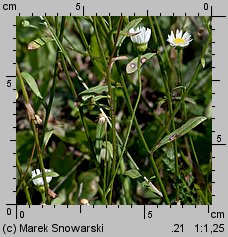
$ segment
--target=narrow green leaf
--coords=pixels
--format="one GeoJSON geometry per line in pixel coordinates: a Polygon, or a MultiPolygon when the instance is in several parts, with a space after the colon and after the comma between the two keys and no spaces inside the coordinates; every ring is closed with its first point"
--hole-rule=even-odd
{"type": "MultiPolygon", "coordinates": [[[[188,102],[194,105],[196,105],[196,104],[195,100],[189,97],[185,97],[184,101],[188,102]]],[[[181,97],[180,96],[176,96],[176,97],[171,98],[174,100],[181,100],[181,97]]]]}
{"type": "MultiPolygon", "coordinates": [[[[133,72],[137,71],[138,57],[135,58],[128,63],[126,67],[126,71],[128,74],[135,73],[133,72]]],[[[157,54],[155,53],[148,53],[141,56],[140,64],[140,67],[148,60],[157,54]]]]}
{"type": "Polygon", "coordinates": [[[43,98],[40,92],[36,82],[34,78],[28,73],[26,72],[22,72],[21,74],[22,76],[25,80],[29,86],[36,95],[38,97],[42,99],[43,99],[43,98]]]}
{"type": "Polygon", "coordinates": [[[99,85],[100,86],[96,86],[86,90],[83,91],[78,95],[81,96],[94,95],[103,93],[104,92],[108,92],[108,86],[106,85],[103,86],[99,85]]]}
{"type": "Polygon", "coordinates": [[[199,116],[194,118],[193,118],[188,121],[180,127],[174,131],[163,138],[157,145],[154,149],[153,152],[154,152],[159,148],[164,145],[171,142],[180,137],[184,135],[194,128],[207,119],[207,118],[203,116],[199,116]]]}
{"type": "Polygon", "coordinates": [[[157,194],[161,197],[163,197],[162,193],[154,186],[150,180],[145,177],[142,176],[139,171],[135,169],[132,169],[127,171],[123,174],[133,179],[136,179],[142,186],[147,188],[151,190],[152,192],[157,194]]]}
{"type": "Polygon", "coordinates": [[[117,43],[117,47],[121,46],[121,45],[126,37],[126,36],[129,32],[130,29],[136,27],[139,23],[140,21],[141,23],[142,18],[137,18],[139,19],[135,19],[128,23],[123,30],[122,30],[120,35],[119,36],[117,43]]]}
{"type": "Polygon", "coordinates": [[[28,44],[28,50],[35,50],[45,45],[49,42],[53,41],[54,40],[50,37],[45,37],[43,38],[38,38],[32,41],[28,44]]]}
{"type": "Polygon", "coordinates": [[[139,173],[139,171],[135,169],[132,169],[127,171],[123,174],[133,179],[136,179],[143,176],[139,173]]]}
{"type": "Polygon", "coordinates": [[[49,140],[54,132],[54,129],[51,130],[46,132],[44,138],[44,146],[45,148],[49,140]]]}

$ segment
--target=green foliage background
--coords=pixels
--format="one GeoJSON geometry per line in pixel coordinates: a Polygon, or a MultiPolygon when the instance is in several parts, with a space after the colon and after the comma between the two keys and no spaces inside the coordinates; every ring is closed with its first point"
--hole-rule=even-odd
{"type": "MultiPolygon", "coordinates": [[[[44,140],[41,144],[44,157],[44,166],[51,169],[59,174],[59,178],[53,178],[49,187],[57,193],[58,197],[52,200],[50,204],[79,204],[82,198],[86,198],[92,204],[106,204],[102,198],[102,179],[103,163],[96,165],[91,148],[95,146],[97,122],[100,112],[98,107],[92,99],[84,100],[79,96],[75,97],[72,93],[61,59],[57,53],[58,49],[55,41],[42,20],[38,17],[17,17],[17,63],[21,71],[35,79],[35,87],[28,83],[27,79],[26,87],[30,102],[35,112],[44,122],[47,108],[51,94],[54,93],[53,101],[44,140]],[[90,142],[85,132],[84,123],[87,125],[91,140],[90,142]],[[56,84],[53,92],[53,80],[56,76],[56,84]],[[80,108],[83,114],[84,122],[80,116],[80,108]],[[32,41],[41,39],[37,44],[32,41]]],[[[180,191],[180,204],[211,204],[211,132],[212,128],[211,121],[212,78],[211,65],[211,46],[210,44],[201,63],[206,65],[201,68],[185,100],[188,119],[198,116],[204,116],[208,119],[178,139],[178,154],[180,175],[178,179],[180,191]],[[195,151],[191,148],[191,140],[194,145],[195,151]]],[[[161,57],[168,77],[168,81],[174,108],[180,99],[181,95],[177,86],[178,71],[176,50],[170,47],[166,40],[171,31],[177,28],[191,32],[193,40],[188,47],[183,50],[182,63],[183,85],[187,86],[192,77],[201,56],[202,50],[210,32],[210,19],[206,17],[157,17],[159,29],[155,24],[156,33],[158,40],[158,46],[152,36],[148,45],[147,53],[158,53],[161,57]]],[[[104,73],[107,69],[103,60],[94,30],[93,17],[66,17],[64,25],[63,40],[62,44],[76,70],[89,88],[106,84],[104,73]],[[84,44],[82,35],[76,23],[76,19],[80,23],[89,48],[84,44]]],[[[151,149],[155,146],[158,136],[169,118],[167,106],[167,99],[158,60],[156,56],[148,60],[142,67],[141,77],[143,86],[142,96],[136,112],[136,116],[147,145],[151,149]]],[[[127,32],[122,31],[120,36],[125,38],[118,48],[119,56],[126,56],[126,60],[118,60],[118,67],[115,62],[111,72],[111,77],[114,93],[114,100],[116,120],[116,129],[120,137],[124,140],[131,115],[126,105],[126,99],[123,92],[120,76],[124,79],[133,105],[137,96],[137,73],[128,75],[126,71],[127,64],[137,56],[127,32]]],[[[124,167],[119,169],[113,187],[111,204],[164,204],[164,200],[150,189],[141,176],[132,176],[131,170],[135,168],[131,161],[124,154],[124,167]],[[123,186],[126,181],[128,190],[123,186]]],[[[30,165],[29,162],[34,144],[34,137],[27,116],[20,84],[17,77],[17,91],[19,95],[17,102],[17,155],[23,172],[29,164],[25,179],[33,204],[41,204],[41,197],[30,180],[32,169],[39,168],[36,148],[30,165]]],[[[173,148],[173,141],[158,149],[153,155],[171,204],[176,204],[175,162],[173,148]]],[[[140,169],[144,176],[151,179],[152,183],[158,188],[158,184],[150,165],[147,152],[143,147],[134,126],[133,126],[127,146],[127,149],[140,169]]],[[[108,61],[113,50],[112,43],[117,33],[120,17],[96,17],[98,31],[104,55],[108,61]]],[[[77,94],[85,90],[71,66],[67,62],[67,69],[77,94]]],[[[53,30],[59,34],[61,27],[62,17],[47,17],[53,30]]],[[[97,102],[106,112],[109,117],[107,91],[98,94],[105,96],[97,102]]],[[[185,123],[182,108],[175,116],[176,129],[185,123]]],[[[17,193],[17,204],[27,204],[23,188],[17,193]]],[[[112,144],[111,129],[107,125],[107,138],[110,143],[111,149],[108,159],[112,159],[112,144]]],[[[132,21],[140,17],[123,17],[122,30],[132,21]]],[[[151,28],[149,17],[142,17],[140,24],[151,28]]],[[[43,126],[39,124],[38,129],[40,141],[42,141],[43,126]]],[[[17,177],[17,185],[22,181],[18,172],[17,177]]],[[[103,154],[105,149],[105,143],[103,143],[103,154]]],[[[118,150],[122,148],[117,144],[118,150]]]]}

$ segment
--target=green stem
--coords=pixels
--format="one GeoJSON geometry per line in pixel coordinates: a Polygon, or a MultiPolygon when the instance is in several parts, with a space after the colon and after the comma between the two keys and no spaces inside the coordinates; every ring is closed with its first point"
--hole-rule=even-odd
{"type": "Polygon", "coordinates": [[[20,181],[19,181],[17,190],[16,191],[16,196],[20,190],[21,186],[22,185],[28,171],[30,167],[34,154],[35,149],[35,145],[34,143],[33,147],[31,156],[30,156],[28,164],[26,169],[24,173],[22,174],[24,175],[21,175],[20,181]]]}
{"type": "MultiPolygon", "coordinates": [[[[192,138],[190,134],[188,134],[187,137],[189,139],[191,148],[192,151],[196,162],[201,173],[202,173],[200,165],[198,160],[197,153],[195,151],[194,142],[193,144],[192,138]]],[[[183,86],[182,88],[184,88],[183,82],[182,72],[181,67],[182,62],[181,57],[181,53],[182,52],[178,51],[178,68],[180,81],[180,85],[183,86]]],[[[185,101],[183,101],[183,105],[184,117],[186,123],[187,120],[187,112],[186,108],[185,101]]],[[[182,89],[182,94],[183,96],[184,89],[182,89]]],[[[186,142],[188,143],[188,140],[186,142]]],[[[187,143],[187,148],[188,146],[188,145],[187,143]]]]}
{"type": "MultiPolygon", "coordinates": [[[[121,152],[118,163],[116,169],[116,170],[112,178],[112,183],[114,179],[116,174],[117,174],[118,168],[120,164],[120,162],[123,158],[123,155],[125,151],[128,141],[131,130],[133,124],[134,116],[135,118],[135,113],[139,103],[142,91],[141,73],[140,67],[140,63],[141,55],[138,55],[138,71],[137,69],[138,75],[138,80],[139,86],[137,99],[135,105],[135,106],[131,115],[131,117],[127,131],[127,134],[123,145],[121,149],[122,149],[121,152]]],[[[134,163],[134,164],[137,170],[139,170],[139,167],[134,163]]]]}
{"type": "MultiPolygon", "coordinates": [[[[22,185],[27,201],[29,205],[32,205],[32,203],[29,191],[28,192],[28,187],[26,182],[23,178],[22,181],[22,185]]],[[[19,173],[22,178],[22,168],[21,168],[19,160],[17,156],[16,157],[16,165],[19,173]]]]}
{"type": "MultiPolygon", "coordinates": [[[[140,141],[142,145],[146,151],[149,157],[150,162],[157,181],[161,190],[164,200],[167,203],[165,204],[170,204],[170,202],[166,191],[163,183],[160,176],[157,166],[155,162],[152,154],[145,140],[140,127],[139,125],[136,117],[135,116],[133,122],[139,136],[140,141]]],[[[128,92],[123,76],[121,74],[120,79],[127,106],[130,114],[133,114],[133,110],[132,106],[128,92]]],[[[119,71],[120,69],[118,65],[119,71]]]]}
{"type": "Polygon", "coordinates": [[[89,45],[87,41],[83,31],[80,23],[77,17],[73,17],[75,23],[77,27],[83,43],[91,59],[91,60],[93,63],[102,74],[104,76],[106,75],[104,71],[97,62],[94,58],[94,56],[93,56],[89,45]]]}
{"type": "MultiPolygon", "coordinates": [[[[42,150],[43,151],[45,147],[44,140],[45,135],[47,130],[48,122],[52,106],[54,98],[56,85],[57,81],[58,71],[58,65],[57,63],[59,55],[59,49],[58,49],[56,54],[56,58],[55,63],[54,72],[52,86],[50,92],[50,96],[48,104],[46,111],[46,114],[45,119],[43,125],[43,130],[41,138],[42,150]]],[[[59,39],[60,43],[62,42],[64,29],[65,21],[65,17],[62,17],[61,27],[59,35],[59,39]]],[[[58,24],[58,18],[55,18],[55,22],[57,26],[58,24]]],[[[58,34],[57,27],[56,29],[56,34],[58,34]]]]}
{"type": "Polygon", "coordinates": [[[45,25],[51,34],[54,40],[61,52],[64,56],[72,69],[75,73],[77,78],[84,87],[86,89],[88,89],[88,87],[84,81],[80,76],[78,72],[72,63],[69,56],[68,55],[58,38],[52,29],[48,20],[46,17],[43,17],[43,18],[45,21],[45,25]]]}
{"type": "Polygon", "coordinates": [[[160,40],[164,50],[167,62],[168,62],[168,65],[170,69],[172,68],[169,56],[167,50],[167,48],[164,41],[164,38],[161,31],[158,21],[156,16],[152,17],[154,18],[155,24],[157,28],[160,40]]]}
{"type": "MultiPolygon", "coordinates": [[[[43,154],[40,147],[40,144],[37,130],[36,129],[35,121],[32,119],[30,122],[33,133],[34,134],[35,142],[37,150],[39,163],[41,171],[44,184],[45,188],[45,192],[47,200],[48,203],[48,189],[49,187],[46,179],[46,175],[44,166],[43,161],[43,154]]],[[[20,70],[17,64],[16,65],[16,72],[17,76],[19,79],[21,87],[26,104],[30,104],[29,99],[25,86],[24,81],[20,72],[20,70]]]]}

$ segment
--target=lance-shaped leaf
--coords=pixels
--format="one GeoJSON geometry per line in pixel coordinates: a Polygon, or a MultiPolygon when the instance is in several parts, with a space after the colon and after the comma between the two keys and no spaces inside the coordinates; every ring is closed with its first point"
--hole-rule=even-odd
{"type": "Polygon", "coordinates": [[[150,189],[152,192],[157,194],[161,197],[163,197],[162,193],[154,186],[150,180],[141,174],[140,174],[139,170],[133,169],[131,169],[127,171],[123,174],[131,178],[136,180],[143,186],[150,189]]]}
{"type": "Polygon", "coordinates": [[[124,40],[127,36],[129,34],[129,30],[132,28],[136,27],[139,23],[140,21],[141,23],[142,18],[137,18],[139,19],[135,19],[128,23],[125,27],[121,32],[121,33],[118,38],[117,45],[117,47],[121,45],[122,44],[124,40]]]}
{"type": "MultiPolygon", "coordinates": [[[[103,86],[99,85],[83,91],[80,93],[76,99],[77,102],[81,102],[84,101],[84,102],[90,99],[94,102],[101,99],[106,98],[108,98],[108,86],[106,85],[103,86]],[[105,93],[104,95],[100,95],[103,93],[105,93]]],[[[116,86],[112,86],[113,89],[116,86]]]]}
{"type": "Polygon", "coordinates": [[[43,46],[49,42],[53,41],[54,40],[50,37],[45,37],[43,38],[38,38],[32,41],[28,44],[28,50],[35,50],[43,46]]]}
{"type": "Polygon", "coordinates": [[[25,80],[29,86],[36,95],[38,97],[42,99],[44,98],[42,96],[35,80],[30,74],[26,72],[22,72],[21,74],[22,76],[25,80]]]}
{"type": "MultiPolygon", "coordinates": [[[[126,71],[128,74],[135,73],[133,72],[137,71],[138,67],[138,57],[135,58],[128,63],[126,67],[126,71]]],[[[142,55],[140,61],[140,67],[148,60],[157,54],[155,53],[149,53],[142,55]]]]}
{"type": "Polygon", "coordinates": [[[207,118],[203,116],[199,116],[194,118],[193,118],[188,121],[180,127],[174,131],[163,138],[157,145],[154,149],[153,152],[154,152],[159,148],[164,145],[171,142],[180,137],[184,135],[194,128],[207,119],[207,118]]]}
{"type": "Polygon", "coordinates": [[[124,174],[129,177],[133,179],[136,179],[142,177],[142,176],[139,172],[139,171],[135,169],[131,169],[127,171],[124,173],[124,174]]]}
{"type": "Polygon", "coordinates": [[[108,86],[106,85],[103,86],[99,85],[100,86],[96,86],[86,90],[83,91],[78,95],[81,96],[94,95],[103,93],[104,92],[108,92],[108,86]]]}

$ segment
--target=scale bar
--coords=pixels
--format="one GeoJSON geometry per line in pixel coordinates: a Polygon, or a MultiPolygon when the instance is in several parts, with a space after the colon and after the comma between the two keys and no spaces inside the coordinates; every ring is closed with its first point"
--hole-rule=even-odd
{"type": "Polygon", "coordinates": [[[214,143],[211,145],[215,145],[226,146],[226,144],[224,143],[214,143]]]}

